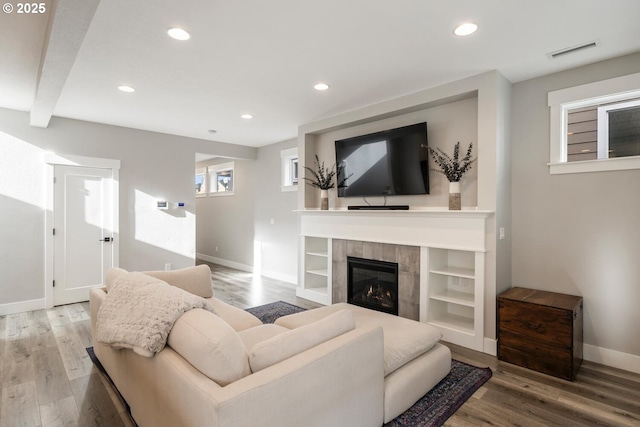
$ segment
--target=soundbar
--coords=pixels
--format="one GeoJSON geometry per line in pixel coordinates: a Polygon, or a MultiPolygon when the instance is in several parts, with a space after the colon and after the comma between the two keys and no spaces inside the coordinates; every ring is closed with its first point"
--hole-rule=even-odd
{"type": "Polygon", "coordinates": [[[349,205],[347,210],[409,210],[409,205],[349,205]]]}

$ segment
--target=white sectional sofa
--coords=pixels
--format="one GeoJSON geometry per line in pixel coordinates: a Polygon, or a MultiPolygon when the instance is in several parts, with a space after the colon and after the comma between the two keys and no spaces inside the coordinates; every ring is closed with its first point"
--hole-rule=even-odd
{"type": "Polygon", "coordinates": [[[212,296],[209,267],[201,266],[169,272],[149,272],[145,274],[200,296],[209,302],[216,314],[200,309],[189,310],[177,320],[168,337],[167,346],[152,357],[145,357],[128,348],[117,348],[96,342],[99,312],[111,288],[127,271],[113,268],[107,275],[106,288],[91,290],[90,301],[95,354],[130,407],[132,415],[139,426],[297,427],[302,426],[380,426],[408,408],[450,371],[450,354],[447,348],[437,343],[440,336],[422,328],[427,325],[356,307],[336,305],[284,317],[275,324],[263,324],[251,314],[223,302],[212,296]]]}

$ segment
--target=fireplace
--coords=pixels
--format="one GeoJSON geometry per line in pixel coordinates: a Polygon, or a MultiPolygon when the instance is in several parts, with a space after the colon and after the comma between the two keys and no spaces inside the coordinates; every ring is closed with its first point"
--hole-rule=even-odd
{"type": "Polygon", "coordinates": [[[347,302],[356,305],[396,315],[398,315],[398,264],[396,263],[351,257],[347,257],[347,266],[348,270],[347,285],[347,302]]]}

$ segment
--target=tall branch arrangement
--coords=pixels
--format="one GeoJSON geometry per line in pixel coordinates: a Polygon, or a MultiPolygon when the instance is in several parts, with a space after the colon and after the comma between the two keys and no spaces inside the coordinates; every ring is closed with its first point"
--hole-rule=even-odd
{"type": "Polygon", "coordinates": [[[428,146],[428,149],[430,154],[440,169],[431,169],[436,172],[441,173],[446,176],[449,182],[459,182],[466,172],[470,169],[472,165],[478,158],[472,159],[471,160],[473,143],[470,143],[465,156],[461,161],[459,160],[460,142],[458,141],[454,148],[453,157],[450,156],[441,149],[439,148],[434,149],[428,146]]]}
{"type": "MultiPolygon", "coordinates": [[[[303,167],[313,175],[313,178],[304,177],[308,185],[309,185],[322,190],[327,190],[335,187],[333,180],[334,177],[341,174],[343,167],[338,165],[336,169],[335,163],[330,169],[325,167],[325,163],[319,161],[318,155],[315,156],[315,170],[306,166],[303,167]]],[[[343,178],[338,184],[339,188],[346,186],[346,181],[352,174],[343,178]]]]}

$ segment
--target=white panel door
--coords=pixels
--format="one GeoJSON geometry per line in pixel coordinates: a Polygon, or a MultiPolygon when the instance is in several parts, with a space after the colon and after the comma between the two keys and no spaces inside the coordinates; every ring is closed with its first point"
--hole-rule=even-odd
{"type": "Polygon", "coordinates": [[[111,169],[56,165],[54,172],[54,284],[53,301],[55,306],[88,300],[90,288],[102,285],[105,271],[113,265],[113,213],[114,187],[111,169]]]}

